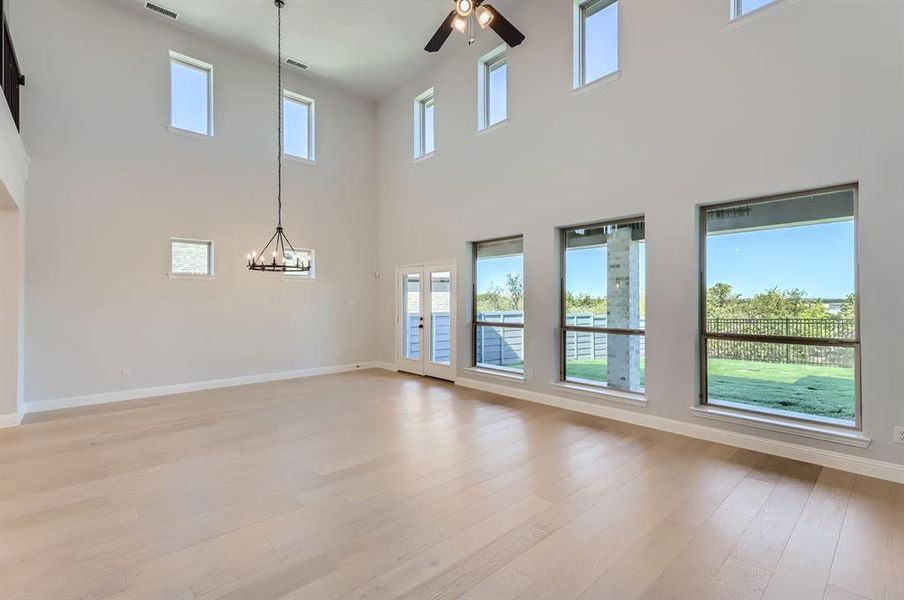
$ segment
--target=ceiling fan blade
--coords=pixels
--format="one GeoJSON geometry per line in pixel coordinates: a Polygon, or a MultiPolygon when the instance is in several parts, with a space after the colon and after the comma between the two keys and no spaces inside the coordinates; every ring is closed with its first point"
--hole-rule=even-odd
{"type": "Polygon", "coordinates": [[[452,10],[442,23],[438,29],[425,47],[425,51],[430,52],[438,52],[451,33],[452,29],[452,22],[456,14],[456,10],[452,10]]]}
{"type": "Polygon", "coordinates": [[[515,47],[524,41],[525,36],[494,8],[487,4],[481,4],[494,16],[489,23],[489,27],[493,29],[510,47],[515,47]]]}

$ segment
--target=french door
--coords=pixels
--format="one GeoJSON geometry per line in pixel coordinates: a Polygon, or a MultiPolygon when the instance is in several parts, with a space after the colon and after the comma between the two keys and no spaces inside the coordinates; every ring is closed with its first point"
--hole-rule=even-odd
{"type": "Polygon", "coordinates": [[[396,364],[398,370],[420,375],[435,377],[452,381],[455,377],[455,287],[456,271],[454,263],[435,263],[437,264],[404,266],[397,269],[397,306],[396,325],[398,350],[396,364]]]}

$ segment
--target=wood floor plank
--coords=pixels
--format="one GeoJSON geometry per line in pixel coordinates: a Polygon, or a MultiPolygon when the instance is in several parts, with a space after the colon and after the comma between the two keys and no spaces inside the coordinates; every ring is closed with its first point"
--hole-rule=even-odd
{"type": "Polygon", "coordinates": [[[22,427],[0,430],[0,596],[14,600],[212,600],[394,598],[413,600],[668,598],[904,598],[904,487],[832,470],[402,374],[366,371],[191,393],[29,416],[22,427]]]}
{"type": "Polygon", "coordinates": [[[885,569],[888,565],[889,537],[892,504],[894,500],[895,487],[892,483],[865,477],[857,476],[852,487],[848,504],[829,578],[829,583],[864,597],[880,599],[885,597],[886,575],[885,569]]]}

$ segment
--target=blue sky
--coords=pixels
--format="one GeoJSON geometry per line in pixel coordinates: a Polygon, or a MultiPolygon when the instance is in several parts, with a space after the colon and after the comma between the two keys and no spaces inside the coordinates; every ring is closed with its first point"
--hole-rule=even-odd
{"type": "Polygon", "coordinates": [[[206,71],[173,61],[171,67],[172,89],[171,87],[172,103],[171,126],[203,134],[208,134],[208,75],[206,71]]]}
{"type": "Polygon", "coordinates": [[[584,32],[585,46],[584,66],[585,70],[585,81],[589,82],[613,72],[618,69],[618,3],[616,2],[603,9],[586,19],[584,32]]]}
{"type": "Polygon", "coordinates": [[[503,64],[491,72],[489,76],[489,88],[490,86],[488,125],[492,125],[501,121],[507,118],[507,64],[503,64]]]}
{"type": "Polygon", "coordinates": [[[711,285],[718,282],[729,283],[745,297],[775,287],[782,289],[798,288],[804,290],[809,298],[842,298],[854,292],[855,271],[854,256],[854,221],[846,221],[805,226],[711,236],[707,240],[707,284],[711,285]]]}

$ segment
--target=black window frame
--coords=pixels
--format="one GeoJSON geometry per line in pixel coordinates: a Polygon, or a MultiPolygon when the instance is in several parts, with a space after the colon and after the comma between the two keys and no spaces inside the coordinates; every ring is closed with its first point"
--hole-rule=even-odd
{"type": "Polygon", "coordinates": [[[862,430],[862,398],[860,313],[859,217],[859,182],[721,203],[698,205],[698,235],[699,253],[698,338],[699,384],[698,407],[711,407],[743,414],[772,417],[812,425],[823,425],[858,431],[862,430]],[[707,212],[717,209],[728,209],[757,204],[814,196],[849,190],[853,195],[854,250],[854,336],[850,339],[773,335],[727,333],[707,333],[707,321],[706,302],[708,283],[706,277],[707,260],[706,251],[707,230],[706,219],[707,212]],[[725,402],[713,403],[709,402],[707,369],[708,353],[707,342],[711,339],[724,339],[737,341],[812,346],[843,347],[852,348],[854,353],[854,421],[850,422],[832,418],[751,406],[725,402]]]}

